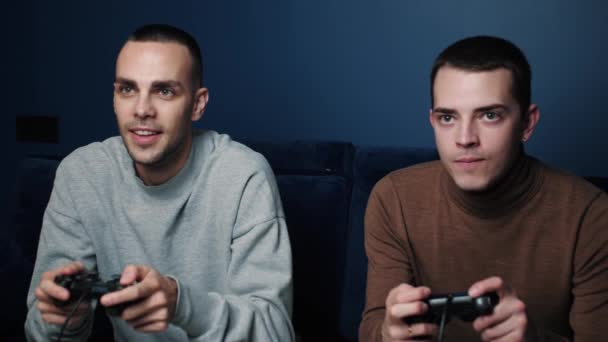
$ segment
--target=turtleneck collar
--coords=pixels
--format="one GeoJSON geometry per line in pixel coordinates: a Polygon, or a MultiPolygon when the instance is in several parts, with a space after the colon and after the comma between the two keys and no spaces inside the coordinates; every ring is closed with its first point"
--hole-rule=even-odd
{"type": "Polygon", "coordinates": [[[522,149],[518,157],[509,171],[489,189],[478,192],[465,191],[459,188],[454,181],[445,168],[442,170],[441,179],[441,185],[451,199],[463,210],[469,214],[481,218],[493,218],[500,217],[520,208],[527,203],[530,198],[538,192],[542,183],[542,172],[540,172],[541,165],[536,159],[526,155],[522,149]]]}

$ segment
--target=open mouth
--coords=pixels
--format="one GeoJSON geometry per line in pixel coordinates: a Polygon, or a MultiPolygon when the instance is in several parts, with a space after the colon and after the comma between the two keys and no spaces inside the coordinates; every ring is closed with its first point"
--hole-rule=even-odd
{"type": "Polygon", "coordinates": [[[130,129],[129,132],[133,140],[139,145],[149,145],[154,143],[161,137],[161,132],[156,130],[144,129],[130,129]]]}
{"type": "Polygon", "coordinates": [[[132,132],[137,135],[140,136],[149,136],[153,135],[158,134],[157,132],[146,130],[133,130],[132,132]]]}

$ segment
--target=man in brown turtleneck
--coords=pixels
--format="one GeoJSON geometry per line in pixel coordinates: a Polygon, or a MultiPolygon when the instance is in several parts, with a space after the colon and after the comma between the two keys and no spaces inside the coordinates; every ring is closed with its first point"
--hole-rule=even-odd
{"type": "Polygon", "coordinates": [[[369,199],[365,222],[365,243],[369,262],[366,305],[360,329],[360,341],[385,341],[432,340],[437,336],[437,325],[429,323],[412,323],[407,317],[422,315],[429,309],[423,300],[431,294],[464,291],[474,297],[495,291],[500,299],[492,313],[468,323],[454,319],[446,326],[445,339],[451,341],[475,340],[494,341],[600,341],[608,336],[608,195],[578,177],[549,167],[524,153],[523,144],[531,136],[540,116],[538,107],[530,102],[530,66],[521,50],[509,42],[499,38],[478,36],[461,40],[449,46],[436,58],[431,75],[432,105],[429,116],[441,160],[395,171],[378,182],[369,199]]]}

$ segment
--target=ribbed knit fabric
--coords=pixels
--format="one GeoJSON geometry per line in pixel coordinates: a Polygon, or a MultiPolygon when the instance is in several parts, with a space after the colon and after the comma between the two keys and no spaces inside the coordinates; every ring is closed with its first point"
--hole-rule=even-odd
{"type": "MultiPolygon", "coordinates": [[[[608,195],[580,178],[550,168],[533,158],[523,155],[505,179],[484,193],[464,192],[458,188],[439,161],[422,164],[393,172],[381,180],[375,187],[370,197],[366,214],[365,244],[369,262],[366,305],[360,331],[360,341],[381,341],[380,331],[385,315],[385,301],[390,290],[401,283],[429,286],[433,293],[465,291],[475,282],[491,276],[500,276],[513,288],[526,305],[527,312],[539,335],[545,340],[597,341],[608,336],[608,195]]],[[[454,319],[447,325],[446,341],[480,340],[470,324],[454,319]]]]}

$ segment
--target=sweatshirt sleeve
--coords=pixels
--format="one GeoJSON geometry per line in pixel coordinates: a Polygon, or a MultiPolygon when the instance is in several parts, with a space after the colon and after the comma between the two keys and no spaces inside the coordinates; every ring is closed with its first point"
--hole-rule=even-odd
{"type": "Polygon", "coordinates": [[[201,298],[193,296],[191,290],[197,284],[188,284],[178,280],[178,301],[173,323],[185,330],[191,341],[291,341],[295,339],[290,320],[292,307],[292,275],[291,252],[287,229],[279,195],[273,174],[266,164],[249,177],[242,192],[238,212],[232,234],[231,257],[227,272],[227,288],[224,293],[210,292],[201,298]]]}
{"type": "Polygon", "coordinates": [[[389,175],[377,183],[372,192],[369,199],[365,217],[365,247],[368,260],[368,266],[366,296],[366,303],[359,332],[359,341],[382,341],[381,330],[385,315],[385,302],[390,290],[402,283],[411,283],[413,278],[413,272],[407,252],[405,236],[397,232],[405,232],[405,223],[401,214],[400,201],[395,191],[389,175]]]}
{"type": "MultiPolygon", "coordinates": [[[[63,162],[58,169],[50,199],[44,214],[38,247],[36,260],[27,298],[28,311],[25,326],[26,337],[31,341],[55,340],[62,326],[47,323],[43,321],[40,312],[37,307],[37,300],[33,292],[39,285],[42,273],[57,268],[74,261],[81,260],[87,269],[95,269],[95,258],[92,244],[79,219],[70,195],[70,178],[63,162]]],[[[80,326],[73,329],[66,329],[63,336],[62,341],[77,341],[86,340],[91,330],[93,318],[93,309],[80,326]]]]}
{"type": "Polygon", "coordinates": [[[608,326],[605,321],[608,316],[608,195],[601,191],[596,198],[590,204],[582,220],[576,245],[573,269],[574,275],[572,285],[573,302],[570,313],[570,323],[573,330],[575,341],[597,341],[605,339],[608,334],[608,326]]]}

